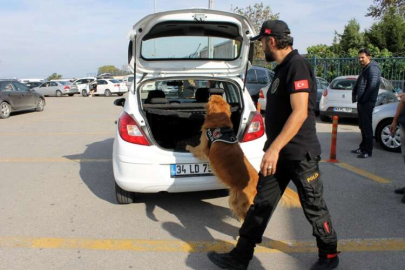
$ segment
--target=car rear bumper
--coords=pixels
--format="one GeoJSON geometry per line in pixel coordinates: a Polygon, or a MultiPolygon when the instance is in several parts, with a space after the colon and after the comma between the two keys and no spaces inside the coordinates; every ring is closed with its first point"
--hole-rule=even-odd
{"type": "Polygon", "coordinates": [[[337,116],[341,118],[358,118],[357,110],[355,110],[355,112],[348,113],[346,112],[335,112],[331,110],[327,110],[329,111],[320,111],[320,115],[322,115],[330,117],[337,116]]]}
{"type": "MultiPolygon", "coordinates": [[[[227,188],[219,182],[215,176],[201,176],[172,178],[170,175],[170,164],[183,164],[208,163],[199,160],[189,153],[177,153],[163,150],[155,146],[143,146],[131,144],[124,141],[120,138],[118,133],[113,147],[113,170],[116,183],[123,189],[131,192],[148,193],[169,192],[174,193],[222,189],[227,188]]],[[[256,169],[258,169],[263,156],[262,148],[264,143],[264,136],[254,141],[241,144],[242,148],[249,160],[256,169]]]]}

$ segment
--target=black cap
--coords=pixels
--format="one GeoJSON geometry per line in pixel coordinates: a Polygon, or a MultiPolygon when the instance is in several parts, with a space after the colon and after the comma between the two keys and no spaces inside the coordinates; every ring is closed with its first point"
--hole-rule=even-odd
{"type": "Polygon", "coordinates": [[[252,41],[260,40],[263,36],[286,36],[290,34],[290,30],[285,22],[281,20],[268,20],[263,23],[259,35],[255,36],[250,39],[252,41]]]}

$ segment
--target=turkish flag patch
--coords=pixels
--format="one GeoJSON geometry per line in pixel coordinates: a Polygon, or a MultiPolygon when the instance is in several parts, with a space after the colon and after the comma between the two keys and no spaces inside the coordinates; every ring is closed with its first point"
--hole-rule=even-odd
{"type": "Polygon", "coordinates": [[[295,90],[309,89],[309,84],[308,80],[299,80],[301,81],[296,81],[294,82],[295,88],[295,90]]]}

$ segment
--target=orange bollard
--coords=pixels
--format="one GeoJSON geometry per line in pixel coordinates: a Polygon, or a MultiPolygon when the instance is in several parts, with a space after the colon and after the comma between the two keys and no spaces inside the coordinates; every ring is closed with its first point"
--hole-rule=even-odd
{"type": "Polygon", "coordinates": [[[334,116],[333,119],[332,135],[331,144],[330,158],[328,161],[328,162],[333,163],[337,163],[338,161],[336,158],[336,152],[337,138],[338,120],[338,116],[334,116]]]}
{"type": "Polygon", "coordinates": [[[257,112],[259,112],[260,114],[261,110],[261,106],[260,102],[257,102],[257,112]]]}

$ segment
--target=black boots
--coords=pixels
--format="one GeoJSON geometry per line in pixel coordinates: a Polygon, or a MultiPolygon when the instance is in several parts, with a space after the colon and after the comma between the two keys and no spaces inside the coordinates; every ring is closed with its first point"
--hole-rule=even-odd
{"type": "Polygon", "coordinates": [[[216,265],[221,268],[223,269],[242,270],[246,270],[248,266],[248,263],[244,264],[236,260],[228,253],[226,253],[220,254],[214,251],[212,251],[207,254],[209,259],[216,265]]]}
{"type": "Polygon", "coordinates": [[[320,257],[316,263],[311,267],[311,270],[330,270],[334,269],[338,266],[339,262],[339,260],[338,256],[336,256],[332,258],[324,258],[320,257]]]}

